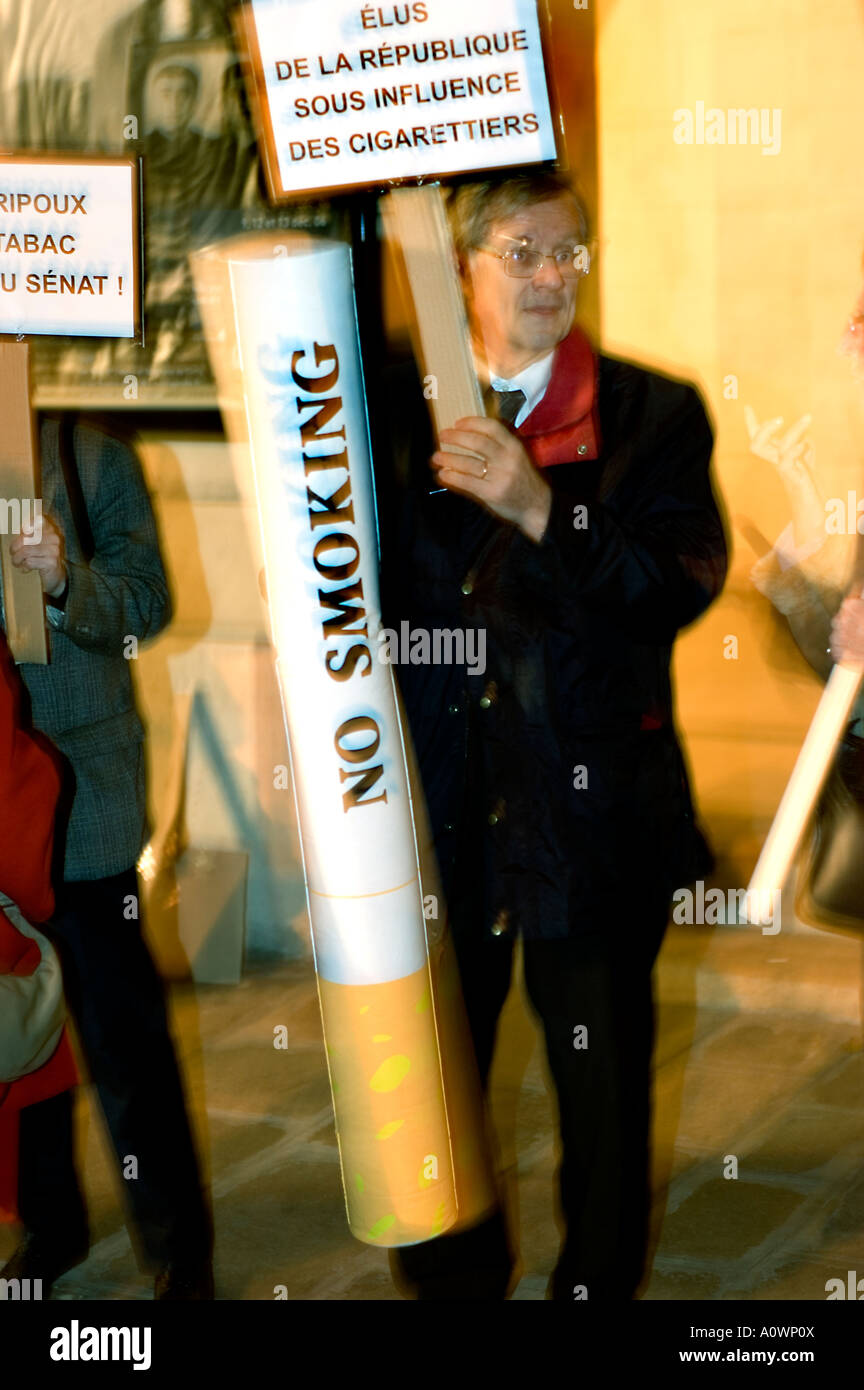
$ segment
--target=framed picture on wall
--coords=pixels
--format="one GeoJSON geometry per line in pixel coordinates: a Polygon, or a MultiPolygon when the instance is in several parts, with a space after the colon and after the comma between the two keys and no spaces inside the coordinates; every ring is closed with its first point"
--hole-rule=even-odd
{"type": "Polygon", "coordinates": [[[342,235],[332,204],[319,201],[274,209],[269,204],[230,23],[233,0],[101,0],[97,7],[89,0],[8,0],[0,12],[0,146],[9,153],[24,149],[116,154],[141,158],[143,331],[137,340],[33,337],[31,341],[35,404],[47,408],[214,408],[216,397],[188,263],[191,250],[249,229],[292,228],[342,235]]]}

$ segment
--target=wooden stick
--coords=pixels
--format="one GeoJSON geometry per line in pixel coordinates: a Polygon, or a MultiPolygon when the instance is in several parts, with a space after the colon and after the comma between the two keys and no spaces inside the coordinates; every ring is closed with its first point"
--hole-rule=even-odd
{"type": "MultiPolygon", "coordinates": [[[[482,395],[475,371],[465,308],[442,194],[438,185],[396,189],[381,201],[387,239],[400,253],[413,300],[416,329],[415,352],[426,376],[434,379],[430,401],[436,433],[455,424],[459,417],[485,415],[482,395]]],[[[450,451],[476,456],[469,451],[449,446],[450,451]]]]}
{"type": "Polygon", "coordinates": [[[774,901],[773,893],[783,888],[805,832],[822,787],[830,770],[837,743],[842,734],[863,679],[864,671],[858,666],[840,663],[834,666],[810,726],[747,890],[748,916],[761,921],[760,906],[774,901]]]}
{"type": "MultiPolygon", "coordinates": [[[[17,501],[20,505],[28,498],[32,507],[37,495],[33,420],[29,388],[29,349],[26,343],[0,341],[0,497],[5,501],[17,501]]],[[[44,664],[48,661],[43,594],[40,575],[36,571],[24,572],[12,565],[10,553],[13,535],[0,533],[0,550],[7,639],[14,661],[44,664]]]]}

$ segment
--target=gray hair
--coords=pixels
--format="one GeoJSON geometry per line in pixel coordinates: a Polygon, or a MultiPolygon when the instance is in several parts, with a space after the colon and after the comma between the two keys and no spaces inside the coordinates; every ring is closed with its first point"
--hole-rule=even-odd
{"type": "Polygon", "coordinates": [[[504,179],[466,183],[447,189],[447,210],[454,243],[460,264],[464,264],[468,252],[483,245],[494,222],[508,218],[537,203],[564,196],[571,200],[578,219],[580,242],[588,243],[588,219],[580,198],[563,176],[551,171],[520,173],[504,179]]]}

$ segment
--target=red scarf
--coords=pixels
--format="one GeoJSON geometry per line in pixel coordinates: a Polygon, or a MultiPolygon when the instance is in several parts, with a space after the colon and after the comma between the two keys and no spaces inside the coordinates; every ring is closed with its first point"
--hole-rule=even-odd
{"type": "MultiPolygon", "coordinates": [[[[10,657],[4,634],[0,633],[0,889],[17,904],[26,920],[38,924],[52,916],[54,901],[50,877],[55,811],[61,778],[50,746],[39,736],[24,731],[19,722],[20,682],[10,657]]],[[[66,1029],[54,1053],[41,1068],[12,1083],[0,1083],[0,1222],[17,1219],[18,1137],[19,1112],[23,1107],[54,1096],[77,1084],[78,1077],[66,1029]]],[[[36,942],[20,933],[0,909],[0,974],[31,975],[42,959],[36,942]]]]}
{"type": "Polygon", "coordinates": [[[582,330],[575,326],[556,349],[551,376],[545,394],[516,431],[528,447],[534,463],[540,468],[562,463],[597,459],[600,447],[600,435],[597,405],[597,361],[590,342],[582,330]]]}

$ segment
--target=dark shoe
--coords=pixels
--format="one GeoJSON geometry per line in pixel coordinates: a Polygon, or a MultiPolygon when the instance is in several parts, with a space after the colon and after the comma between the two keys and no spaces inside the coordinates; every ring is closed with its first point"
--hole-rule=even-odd
{"type": "Polygon", "coordinates": [[[49,1297],[53,1283],[64,1274],[87,1258],[89,1247],[87,1241],[70,1244],[55,1242],[44,1236],[26,1234],[0,1273],[0,1279],[41,1280],[41,1296],[44,1300],[49,1297]]]}
{"type": "Polygon", "coordinates": [[[482,1301],[506,1299],[513,1285],[517,1262],[510,1245],[504,1212],[497,1208],[493,1213],[475,1226],[411,1246],[392,1248],[389,1252],[390,1269],[397,1289],[403,1297],[426,1301],[482,1301]]]}
{"type": "Polygon", "coordinates": [[[215,1296],[212,1265],[208,1263],[193,1265],[172,1263],[165,1266],[156,1276],[154,1288],[154,1301],[197,1301],[214,1300],[215,1296]]]}

